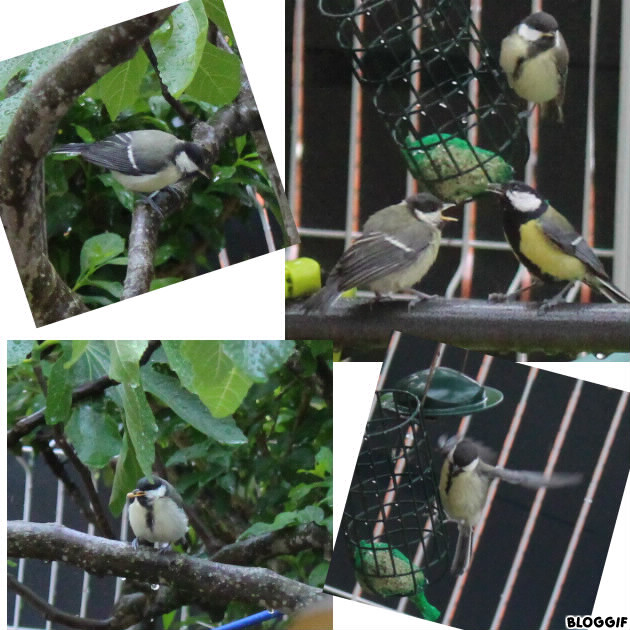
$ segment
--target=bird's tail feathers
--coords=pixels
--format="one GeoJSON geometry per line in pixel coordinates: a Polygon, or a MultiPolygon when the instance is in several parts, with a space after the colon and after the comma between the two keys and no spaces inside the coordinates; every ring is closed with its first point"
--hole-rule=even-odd
{"type": "Polygon", "coordinates": [[[466,572],[470,563],[472,548],[473,534],[473,530],[471,526],[464,523],[458,523],[458,535],[455,553],[450,570],[453,575],[460,575],[466,572]]]}
{"type": "Polygon", "coordinates": [[[329,279],[325,286],[305,301],[303,305],[306,313],[316,311],[323,312],[327,311],[329,307],[333,304],[340,294],[340,290],[338,286],[338,282],[334,279],[329,279]]]}
{"type": "Polygon", "coordinates": [[[589,285],[593,287],[613,303],[630,303],[630,297],[619,288],[609,281],[601,278],[592,278],[590,280],[589,285]]]}

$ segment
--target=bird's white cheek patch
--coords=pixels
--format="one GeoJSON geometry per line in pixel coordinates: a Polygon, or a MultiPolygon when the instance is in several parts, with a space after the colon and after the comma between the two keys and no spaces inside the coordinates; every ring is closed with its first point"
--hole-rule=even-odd
{"type": "Polygon", "coordinates": [[[537,196],[529,192],[523,191],[509,191],[505,194],[516,209],[523,212],[534,212],[539,208],[541,201],[537,196]]]}
{"type": "Polygon", "coordinates": [[[182,151],[176,156],[175,161],[180,170],[186,173],[190,173],[194,172],[198,170],[198,166],[190,159],[186,153],[182,151]]]}
{"type": "Polygon", "coordinates": [[[526,40],[531,42],[536,41],[542,37],[542,33],[537,30],[532,28],[525,24],[521,24],[518,29],[518,34],[526,40]]]}

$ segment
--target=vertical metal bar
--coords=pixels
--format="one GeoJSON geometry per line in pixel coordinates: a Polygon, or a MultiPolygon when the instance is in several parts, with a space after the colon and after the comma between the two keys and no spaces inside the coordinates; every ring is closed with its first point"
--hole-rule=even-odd
{"type": "MultiPolygon", "coordinates": [[[[362,91],[358,80],[353,74],[351,80],[350,120],[349,137],[348,168],[344,248],[348,248],[352,242],[352,233],[359,229],[359,211],[361,176],[361,142],[362,110],[362,91]]],[[[365,16],[361,14],[357,17],[359,30],[363,31],[365,16]]],[[[353,37],[353,49],[359,49],[359,40],[355,33],[353,37]]],[[[359,8],[362,0],[355,0],[355,7],[359,8]]]]}
{"type": "Polygon", "coordinates": [[[619,110],[618,129],[615,210],[615,217],[613,275],[615,283],[630,294],[630,178],[628,172],[630,165],[630,112],[630,2],[621,2],[621,13],[620,73],[619,82],[619,110]]]}
{"type": "Polygon", "coordinates": [[[301,200],[303,140],[304,71],[304,31],[305,9],[304,0],[295,0],[294,8],[292,53],[293,57],[292,66],[292,83],[291,87],[292,101],[291,124],[291,153],[289,157],[289,176],[288,189],[291,208],[297,227],[301,222],[301,200]]]}
{"type": "MultiPolygon", "coordinates": [[[[33,464],[33,455],[31,450],[28,454],[28,462],[24,456],[15,458],[23,469],[25,475],[24,496],[23,521],[31,521],[31,505],[33,482],[33,474],[32,470],[33,464]]],[[[20,627],[21,605],[22,600],[21,596],[17,595],[15,597],[13,626],[16,628],[20,627]]],[[[17,577],[18,581],[23,582],[24,578],[26,558],[20,558],[18,561],[18,570],[17,577]]]]}
{"type": "MultiPolygon", "coordinates": [[[[64,498],[65,496],[63,483],[59,480],[57,483],[57,492],[55,514],[55,523],[58,525],[62,525],[63,521],[64,505],[64,498]]],[[[51,564],[48,600],[49,604],[54,605],[56,598],[56,592],[59,568],[59,562],[55,560],[51,564]]],[[[46,622],[46,630],[50,630],[52,627],[52,622],[48,619],[46,622]]]]}

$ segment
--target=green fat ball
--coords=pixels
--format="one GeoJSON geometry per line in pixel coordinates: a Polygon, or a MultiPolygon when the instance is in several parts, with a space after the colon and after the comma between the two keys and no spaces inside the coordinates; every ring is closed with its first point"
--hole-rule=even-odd
{"type": "Polygon", "coordinates": [[[421,184],[430,192],[444,201],[460,203],[486,191],[488,183],[503,183],[513,179],[514,169],[497,154],[481,148],[471,146],[467,141],[449,134],[431,134],[420,139],[406,138],[405,143],[407,149],[404,153],[410,163],[411,169],[421,184]]]}
{"type": "Polygon", "coordinates": [[[392,548],[386,543],[362,540],[355,552],[354,559],[355,572],[359,583],[365,589],[383,597],[394,596],[408,596],[419,610],[423,618],[433,621],[437,620],[441,613],[429,603],[424,594],[424,589],[426,581],[423,571],[412,563],[403,553],[396,549],[392,548]]]}

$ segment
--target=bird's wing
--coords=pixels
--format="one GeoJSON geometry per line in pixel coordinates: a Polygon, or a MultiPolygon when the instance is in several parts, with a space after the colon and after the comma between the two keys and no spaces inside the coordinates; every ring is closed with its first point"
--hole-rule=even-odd
{"type": "Polygon", "coordinates": [[[509,483],[523,486],[529,488],[555,488],[576,485],[582,481],[582,473],[554,473],[550,476],[546,476],[539,472],[506,469],[498,467],[489,466],[482,462],[481,471],[490,478],[496,478],[509,483]]]}
{"type": "Polygon", "coordinates": [[[83,145],[81,155],[86,161],[108,169],[127,175],[147,175],[157,173],[164,165],[163,160],[153,152],[145,152],[141,162],[131,149],[130,144],[132,137],[132,132],[127,132],[110,137],[95,143],[83,145]]]}
{"type": "Polygon", "coordinates": [[[582,236],[577,232],[566,218],[554,209],[549,207],[546,213],[540,216],[538,221],[545,234],[564,252],[577,258],[589,267],[595,275],[605,278],[608,278],[601,262],[582,236]]]}
{"type": "Polygon", "coordinates": [[[363,287],[375,280],[404,269],[413,264],[421,253],[430,246],[434,232],[428,227],[418,223],[413,230],[409,230],[405,235],[394,237],[379,231],[366,232],[344,253],[337,266],[337,274],[340,279],[339,289],[343,291],[356,287],[363,287]]]}

